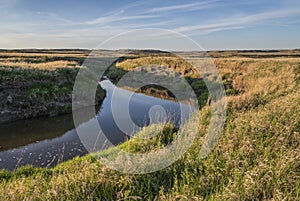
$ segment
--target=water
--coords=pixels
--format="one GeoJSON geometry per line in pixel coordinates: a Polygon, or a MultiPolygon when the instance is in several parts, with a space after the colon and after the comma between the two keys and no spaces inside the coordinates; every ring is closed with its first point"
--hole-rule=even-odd
{"type": "MultiPolygon", "coordinates": [[[[88,153],[86,146],[83,145],[83,141],[81,136],[79,137],[74,126],[72,115],[62,115],[62,116],[23,120],[4,125],[0,125],[0,169],[6,168],[11,170],[24,165],[32,165],[38,167],[52,167],[63,161],[68,160],[77,156],[82,156],[88,153]]],[[[77,129],[82,129],[87,133],[93,133],[93,123],[97,122],[100,126],[103,133],[113,145],[123,142],[143,127],[153,123],[162,123],[168,121],[172,122],[178,126],[189,118],[191,113],[191,107],[171,100],[166,100],[143,94],[133,92],[115,87],[109,80],[105,80],[100,83],[102,88],[106,90],[107,94],[97,115],[89,120],[81,124],[77,129]]],[[[104,148],[104,140],[97,142],[98,146],[97,151],[104,148]]],[[[89,139],[93,140],[93,136],[87,135],[89,139]]],[[[84,113],[84,109],[80,112],[84,113]]]]}

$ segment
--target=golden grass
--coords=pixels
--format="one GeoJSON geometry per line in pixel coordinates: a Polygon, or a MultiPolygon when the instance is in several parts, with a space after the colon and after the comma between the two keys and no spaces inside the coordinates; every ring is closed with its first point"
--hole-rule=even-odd
{"type": "Polygon", "coordinates": [[[25,68],[29,68],[47,70],[54,70],[59,68],[74,67],[78,66],[78,63],[74,61],[56,61],[39,63],[35,63],[23,62],[24,61],[18,62],[12,62],[8,61],[2,62],[0,60],[0,67],[12,67],[25,68]]]}
{"type": "Polygon", "coordinates": [[[63,58],[67,56],[70,57],[85,57],[88,55],[84,54],[69,54],[63,53],[59,54],[55,53],[56,54],[42,53],[24,53],[10,52],[6,53],[0,52],[0,57],[23,57],[21,58],[28,57],[59,57],[63,58]]]}
{"type": "MultiPolygon", "coordinates": [[[[222,77],[232,82],[233,88],[240,93],[227,97],[228,103],[228,113],[226,125],[222,136],[214,150],[205,159],[201,160],[198,155],[202,143],[205,137],[210,117],[210,106],[206,106],[199,112],[202,118],[197,138],[192,146],[186,154],[172,166],[158,172],[144,175],[130,175],[111,170],[100,164],[89,156],[75,159],[48,170],[31,168],[10,173],[6,172],[1,172],[0,191],[0,200],[7,200],[300,200],[300,89],[299,85],[300,63],[299,59],[226,59],[214,59],[222,77]]],[[[135,148],[121,145],[130,150],[135,148]]]]}
{"type": "Polygon", "coordinates": [[[138,67],[149,64],[152,65],[157,65],[173,69],[177,72],[183,75],[186,75],[195,73],[195,71],[190,64],[181,58],[173,56],[147,56],[145,57],[136,58],[132,59],[128,59],[124,61],[118,62],[116,63],[116,67],[129,71],[137,67],[138,67]]]}

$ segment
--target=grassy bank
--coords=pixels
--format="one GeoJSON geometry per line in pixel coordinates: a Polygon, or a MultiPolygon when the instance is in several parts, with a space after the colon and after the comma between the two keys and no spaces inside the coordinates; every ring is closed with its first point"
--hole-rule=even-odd
{"type": "MultiPolygon", "coordinates": [[[[60,114],[71,113],[72,95],[73,87],[75,79],[80,67],[87,55],[87,52],[83,51],[62,51],[54,52],[50,51],[30,52],[28,49],[27,52],[17,51],[0,51],[0,124],[21,119],[31,118],[45,116],[55,116],[60,114]]],[[[97,101],[101,102],[105,95],[103,90],[99,90],[97,101]]]]}
{"type": "MultiPolygon", "coordinates": [[[[224,131],[215,149],[204,159],[200,159],[198,154],[206,134],[210,117],[210,106],[206,105],[199,113],[202,117],[197,137],[192,146],[179,160],[169,167],[157,172],[143,175],[134,175],[124,174],[110,169],[101,164],[91,156],[76,158],[50,169],[24,167],[12,172],[1,170],[0,175],[0,200],[7,200],[205,200],[300,200],[300,105],[300,60],[296,58],[228,58],[214,58],[215,62],[225,83],[230,83],[234,92],[228,94],[227,120],[224,131]]],[[[119,147],[130,152],[142,152],[162,148],[171,141],[176,134],[176,129],[169,125],[157,136],[142,143],[134,138],[119,147]]]]}

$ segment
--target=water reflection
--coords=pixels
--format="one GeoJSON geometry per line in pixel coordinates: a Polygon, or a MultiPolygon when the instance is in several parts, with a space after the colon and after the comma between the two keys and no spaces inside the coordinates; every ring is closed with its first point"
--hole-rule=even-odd
{"type": "MultiPolygon", "coordinates": [[[[74,127],[72,115],[26,120],[20,121],[5,125],[0,126],[0,168],[14,169],[21,166],[29,164],[40,167],[48,167],[57,165],[60,162],[68,160],[76,156],[81,156],[86,154],[90,151],[96,151],[108,147],[104,145],[105,135],[113,145],[120,143],[127,139],[134,133],[143,127],[152,123],[156,123],[170,121],[177,125],[188,119],[191,113],[191,108],[189,106],[172,101],[158,98],[139,93],[135,93],[123,89],[117,88],[108,80],[101,81],[101,87],[107,91],[107,95],[103,102],[102,106],[97,115],[89,120],[81,124],[77,129],[83,129],[87,135],[83,138],[80,134],[80,139],[74,127]],[[128,107],[123,103],[130,98],[128,107]],[[128,122],[128,114],[134,124],[128,122]],[[99,124],[102,131],[99,139],[99,124]],[[157,119],[157,115],[163,117],[157,119]],[[89,150],[91,146],[95,150],[89,150]],[[129,110],[124,112],[124,108],[129,110]],[[112,96],[114,101],[112,105],[112,96]],[[93,146],[88,145],[90,142],[93,146]]],[[[84,110],[78,112],[84,113],[84,110]]]]}

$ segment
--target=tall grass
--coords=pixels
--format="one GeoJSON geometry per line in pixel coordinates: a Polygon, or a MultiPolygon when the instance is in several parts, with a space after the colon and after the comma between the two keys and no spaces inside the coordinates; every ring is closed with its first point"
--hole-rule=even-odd
{"type": "Polygon", "coordinates": [[[29,68],[45,70],[54,70],[60,68],[73,67],[78,66],[78,63],[74,61],[58,61],[48,62],[38,63],[22,62],[14,62],[6,61],[4,62],[0,62],[0,66],[3,67],[12,67],[25,68],[29,68]]]}
{"type": "MultiPolygon", "coordinates": [[[[54,168],[46,169],[24,167],[12,172],[2,170],[0,174],[0,200],[7,200],[300,200],[300,101],[299,74],[300,62],[296,60],[282,61],[278,60],[236,59],[216,59],[215,61],[221,74],[226,81],[232,84],[232,88],[238,92],[228,97],[228,115],[224,132],[214,150],[204,159],[200,159],[198,154],[208,128],[210,117],[210,106],[206,105],[198,114],[202,116],[197,137],[190,149],[174,164],[158,172],[142,175],[134,175],[124,174],[110,169],[96,160],[90,155],[63,163],[54,168]]],[[[138,143],[133,140],[119,146],[125,150],[132,152],[142,152],[163,147],[177,132],[169,127],[157,137],[150,140],[146,143],[138,143]]]]}
{"type": "Polygon", "coordinates": [[[174,70],[182,75],[189,76],[191,76],[196,73],[196,72],[188,62],[181,58],[174,56],[147,56],[143,57],[130,59],[124,60],[126,61],[117,62],[116,65],[118,67],[125,70],[131,70],[134,68],[145,65],[146,64],[154,64],[162,66],[168,68],[174,69],[174,70]]]}

